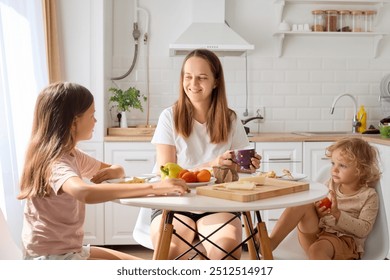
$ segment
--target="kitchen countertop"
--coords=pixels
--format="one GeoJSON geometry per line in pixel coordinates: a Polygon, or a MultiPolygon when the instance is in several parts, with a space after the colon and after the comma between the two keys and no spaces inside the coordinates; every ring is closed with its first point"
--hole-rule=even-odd
{"type": "MultiPolygon", "coordinates": [[[[375,143],[390,146],[390,138],[383,138],[378,134],[337,134],[305,135],[288,132],[277,133],[269,132],[263,133],[252,133],[248,136],[251,142],[328,142],[326,141],[332,142],[345,137],[360,137],[367,141],[371,143],[375,143]]],[[[106,136],[104,139],[105,142],[150,142],[153,136],[106,136]]]]}

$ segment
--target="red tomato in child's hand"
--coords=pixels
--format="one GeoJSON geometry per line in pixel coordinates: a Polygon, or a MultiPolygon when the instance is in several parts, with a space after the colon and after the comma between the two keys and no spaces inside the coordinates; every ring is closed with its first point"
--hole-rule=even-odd
{"type": "Polygon", "coordinates": [[[322,208],[320,207],[325,207],[327,209],[331,208],[331,204],[332,204],[330,199],[327,197],[326,197],[320,201],[319,207],[322,208]]]}

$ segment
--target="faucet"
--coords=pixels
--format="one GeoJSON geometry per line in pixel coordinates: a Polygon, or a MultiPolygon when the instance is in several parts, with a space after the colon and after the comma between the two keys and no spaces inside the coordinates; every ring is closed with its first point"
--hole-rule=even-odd
{"type": "Polygon", "coordinates": [[[241,120],[242,124],[244,125],[253,120],[258,119],[260,120],[264,118],[260,115],[252,117],[251,117],[244,120],[241,120]]]}
{"type": "Polygon", "coordinates": [[[352,133],[358,133],[358,129],[361,125],[361,123],[357,118],[357,102],[354,96],[350,95],[352,94],[344,93],[346,94],[341,94],[339,95],[335,98],[331,107],[330,113],[332,114],[334,113],[334,109],[337,102],[341,97],[346,96],[350,97],[352,100],[354,104],[354,113],[352,123],[352,133]]]}
{"type": "Polygon", "coordinates": [[[241,120],[241,121],[244,126],[245,131],[247,135],[250,133],[250,128],[244,125],[251,121],[257,119],[262,120],[260,119],[264,119],[264,117],[260,115],[259,110],[257,110],[257,115],[253,117],[248,118],[244,120],[241,120]]]}

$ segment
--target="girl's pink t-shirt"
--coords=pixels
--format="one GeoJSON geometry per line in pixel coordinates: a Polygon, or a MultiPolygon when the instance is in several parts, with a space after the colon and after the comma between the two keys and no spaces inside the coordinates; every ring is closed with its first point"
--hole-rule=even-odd
{"type": "Polygon", "coordinates": [[[26,255],[34,256],[57,255],[72,252],[80,252],[83,244],[84,231],[83,226],[85,218],[85,204],[77,200],[69,194],[63,192],[61,188],[67,179],[74,177],[89,179],[100,169],[101,162],[93,158],[80,150],[76,149],[72,155],[64,155],[53,167],[50,182],[53,191],[48,197],[27,199],[24,212],[24,222],[23,226],[22,239],[26,255]]]}

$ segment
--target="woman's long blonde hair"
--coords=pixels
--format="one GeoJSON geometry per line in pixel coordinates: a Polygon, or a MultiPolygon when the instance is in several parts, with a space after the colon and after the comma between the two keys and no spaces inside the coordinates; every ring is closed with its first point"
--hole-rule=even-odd
{"type": "Polygon", "coordinates": [[[71,130],[75,117],[84,113],[93,104],[93,96],[88,89],[80,85],[67,82],[58,82],[50,85],[41,91],[36,102],[32,130],[29,144],[27,149],[24,166],[20,183],[21,191],[17,199],[22,199],[34,197],[43,197],[50,194],[51,190],[49,184],[53,163],[66,153],[70,153],[76,144],[72,136],[71,130]]]}
{"type": "Polygon", "coordinates": [[[190,57],[198,57],[207,61],[216,81],[216,86],[212,91],[210,107],[208,111],[206,124],[208,133],[210,137],[211,143],[222,143],[227,141],[230,132],[232,128],[232,121],[237,118],[237,117],[234,111],[228,108],[223,70],[222,65],[218,57],[211,51],[204,49],[196,49],[188,54],[184,60],[181,71],[180,80],[179,97],[178,101],[174,104],[174,119],[176,132],[186,138],[189,137],[193,128],[193,106],[186,94],[183,87],[184,69],[185,64],[190,57]]]}
{"type": "Polygon", "coordinates": [[[360,186],[364,186],[375,187],[376,183],[380,180],[381,172],[379,166],[378,153],[377,149],[364,140],[359,138],[343,138],[327,148],[326,151],[326,156],[330,158],[335,150],[340,150],[341,154],[348,162],[352,163],[356,163],[356,168],[358,173],[360,186]]]}

